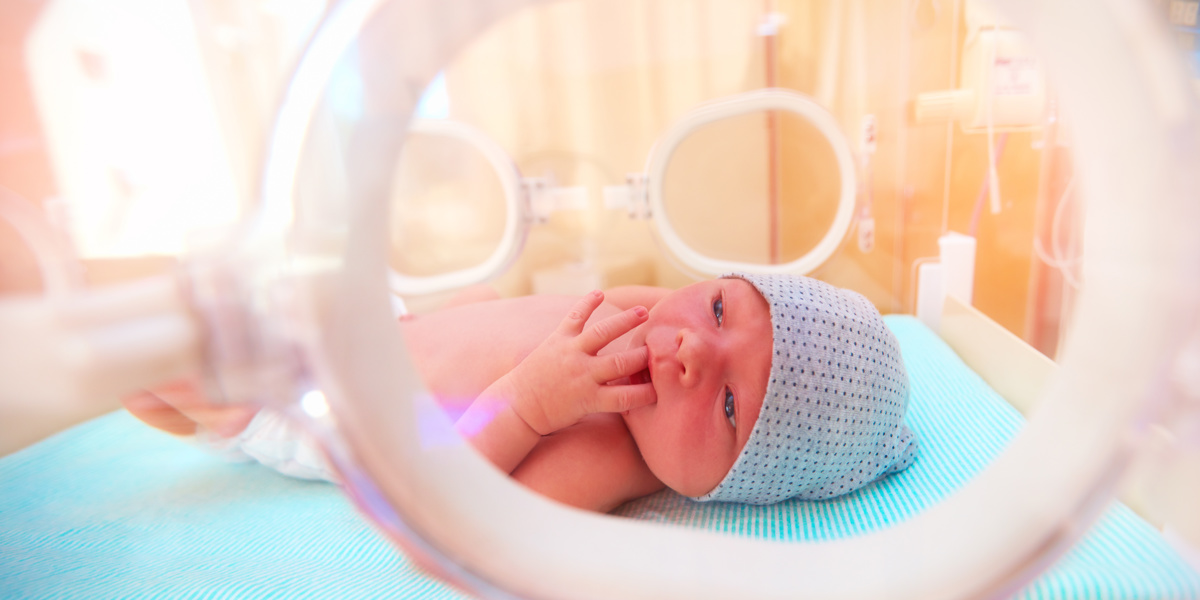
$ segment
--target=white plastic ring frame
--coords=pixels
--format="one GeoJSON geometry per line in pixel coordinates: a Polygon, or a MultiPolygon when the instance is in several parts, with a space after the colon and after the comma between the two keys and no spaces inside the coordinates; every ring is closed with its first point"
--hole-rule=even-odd
{"type": "Polygon", "coordinates": [[[823,264],[838,248],[852,222],[856,200],[856,175],[853,156],[848,143],[835,118],[815,101],[799,93],[784,89],[770,88],[757,90],[713,101],[688,114],[673,126],[653,148],[647,162],[647,191],[651,215],[658,233],[669,251],[685,265],[703,274],[714,276],[733,271],[749,271],[761,273],[776,273],[807,274],[823,264]],[[672,225],[665,207],[663,189],[666,171],[673,153],[680,143],[702,126],[718,121],[746,114],[772,110],[784,110],[801,116],[814,126],[829,143],[837,162],[840,191],[834,220],[825,234],[813,248],[795,260],[780,264],[746,263],[715,258],[699,253],[683,240],[672,225]]]}
{"type": "MultiPolygon", "coordinates": [[[[1012,593],[1066,550],[1105,507],[1143,427],[1164,409],[1165,368],[1194,322],[1200,298],[1193,266],[1200,263],[1200,240],[1192,234],[1200,219],[1195,165],[1200,159],[1192,94],[1184,68],[1147,4],[1134,0],[1008,0],[1005,5],[1017,26],[1028,32],[1057,80],[1064,109],[1073,117],[1081,190],[1090,201],[1085,233],[1084,284],[1059,371],[1039,409],[1007,450],[964,487],[934,507],[892,527],[857,538],[817,543],[776,543],[639,523],[567,509],[515,484],[455,437],[449,420],[422,390],[406,347],[392,326],[386,288],[378,274],[386,267],[385,203],[356,198],[344,257],[347,268],[332,289],[313,290],[326,298],[314,323],[323,344],[306,346],[355,460],[338,462],[348,488],[394,538],[427,566],[481,595],[512,593],[538,597],[688,597],[931,598],[1002,597],[1012,593]]],[[[455,52],[494,21],[534,0],[410,0],[392,5],[395,49],[379,59],[399,62],[388,72],[420,90],[455,52]]],[[[328,57],[314,56],[315,47],[340,54],[353,39],[336,26],[321,26],[293,81],[320,83],[328,57]]],[[[305,126],[319,96],[301,96],[299,84],[284,106],[309,113],[281,112],[275,136],[298,139],[284,124],[305,126]]],[[[336,5],[330,22],[338,24],[340,11],[365,17],[379,7],[383,0],[346,0],[336,5]]],[[[297,151],[268,156],[267,174],[296,173],[297,151]]],[[[278,195],[265,203],[291,201],[278,195]]]]}
{"type": "Polygon", "coordinates": [[[470,267],[432,276],[410,276],[389,268],[389,281],[392,292],[400,296],[429,294],[458,288],[487,280],[500,272],[520,253],[527,230],[527,222],[522,210],[521,197],[521,175],[508,153],[493,140],[478,130],[461,122],[437,119],[422,119],[413,121],[408,133],[448,137],[460,140],[470,145],[481,153],[492,167],[499,178],[505,200],[505,225],[498,245],[481,263],[470,267]]]}

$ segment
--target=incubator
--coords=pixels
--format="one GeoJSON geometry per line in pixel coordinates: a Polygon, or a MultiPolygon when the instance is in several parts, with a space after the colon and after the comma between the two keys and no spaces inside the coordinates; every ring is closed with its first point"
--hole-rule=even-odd
{"type": "MultiPolygon", "coordinates": [[[[0,401],[24,414],[68,412],[197,372],[215,403],[269,408],[273,428],[307,440],[292,474],[310,476],[320,454],[363,513],[412,560],[465,592],[484,597],[681,597],[944,598],[1005,597],[1020,591],[1072,548],[1118,497],[1200,570],[1200,242],[1200,148],[1195,85],[1183,52],[1195,30],[1196,2],[977,0],[714,1],[344,0],[334,3],[179,1],[48,2],[27,40],[25,60],[60,194],[39,209],[12,194],[0,194],[0,214],[37,256],[44,294],[0,297],[0,401]],[[1014,428],[962,483],[939,484],[935,500],[855,535],[780,541],[667,525],[570,509],[517,485],[468,446],[426,390],[395,320],[431,314],[461,291],[485,284],[502,296],[572,294],[625,285],[677,287],[732,271],[805,274],[862,293],[900,329],[926,333],[1006,403],[1014,428]],[[150,265],[105,286],[80,268],[113,263],[150,265]]],[[[933,457],[941,439],[932,427],[917,433],[933,457]]]]}

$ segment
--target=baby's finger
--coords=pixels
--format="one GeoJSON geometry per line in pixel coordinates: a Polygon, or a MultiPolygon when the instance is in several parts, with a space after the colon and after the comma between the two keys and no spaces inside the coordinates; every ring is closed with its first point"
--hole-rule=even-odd
{"type": "Polygon", "coordinates": [[[576,336],[583,332],[584,326],[594,311],[603,301],[603,293],[599,290],[595,290],[584,295],[570,310],[558,327],[558,332],[565,335],[576,336]]]}
{"type": "Polygon", "coordinates": [[[580,338],[581,349],[586,352],[594,354],[622,335],[628,332],[645,321],[648,316],[647,308],[636,306],[617,314],[606,318],[592,325],[580,338]]]}
{"type": "Polygon", "coordinates": [[[651,383],[643,384],[604,386],[596,395],[592,408],[592,412],[604,412],[619,413],[654,404],[657,399],[655,391],[651,383]]]}
{"type": "Polygon", "coordinates": [[[649,360],[648,350],[645,345],[640,347],[599,357],[599,366],[593,373],[596,378],[597,383],[607,383],[625,377],[631,376],[647,368],[649,360]]]}

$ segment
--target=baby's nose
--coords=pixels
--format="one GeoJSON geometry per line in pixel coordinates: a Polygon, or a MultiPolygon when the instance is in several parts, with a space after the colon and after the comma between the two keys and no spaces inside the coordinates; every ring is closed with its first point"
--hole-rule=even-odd
{"type": "Polygon", "coordinates": [[[681,367],[681,373],[680,377],[681,383],[684,387],[694,387],[700,383],[704,370],[710,360],[711,351],[709,346],[701,336],[689,330],[683,329],[677,334],[678,346],[676,355],[681,367]]]}

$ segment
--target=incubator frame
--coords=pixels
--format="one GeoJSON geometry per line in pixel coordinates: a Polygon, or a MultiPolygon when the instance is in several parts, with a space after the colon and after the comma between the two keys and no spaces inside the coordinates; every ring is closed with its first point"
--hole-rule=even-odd
{"type": "MultiPolygon", "coordinates": [[[[1093,523],[1158,416],[1184,401],[1171,382],[1189,376],[1180,352],[1197,332],[1200,201],[1200,152],[1194,92],[1166,36],[1141,0],[1007,0],[1002,7],[1041,52],[1060,86],[1061,102],[1074,118],[1081,191],[1089,199],[1082,290],[1057,374],[1025,427],[1005,453],[966,486],[935,507],[893,527],[858,538],[816,543],[783,543],[738,538],[692,529],[655,526],[571,509],[526,490],[492,467],[456,434],[449,419],[423,390],[406,347],[393,326],[387,279],[389,178],[402,145],[376,135],[351,136],[350,151],[372,159],[346,164],[348,196],[344,223],[308,223],[293,207],[307,135],[328,81],[346,49],[388,26],[389,61],[372,72],[386,74],[387,108],[349,125],[366,130],[381,123],[404,127],[423,88],[454,53],[496,20],[541,0],[345,0],[335,4],[298,63],[275,120],[261,180],[262,209],[216,267],[240,284],[235,324],[264,323],[254,332],[269,338],[291,324],[285,343],[300,358],[302,379],[276,392],[275,405],[296,402],[315,380],[332,411],[313,423],[352,496],[415,561],[470,592],[486,597],[755,598],[879,598],[984,598],[1008,596],[1064,552],[1093,523]]],[[[0,321],[76,340],[87,351],[106,346],[83,335],[121,321],[140,309],[166,324],[134,350],[145,356],[92,354],[88,367],[106,376],[106,389],[127,389],[201,363],[196,350],[223,322],[202,322],[205,297],[187,293],[188,284],[166,278],[148,284],[155,293],[94,294],[90,301],[4,304],[0,321]],[[105,366],[146,359],[114,377],[105,366]]],[[[77,368],[54,347],[36,372],[21,372],[27,361],[0,361],[6,392],[32,390],[56,372],[77,368]]],[[[247,344],[245,356],[209,356],[209,360],[245,359],[235,367],[268,366],[259,346],[247,344]]],[[[0,357],[27,354],[23,335],[0,340],[0,357]]],[[[83,397],[83,389],[62,389],[60,395],[83,397]]]]}
{"type": "MultiPolygon", "coordinates": [[[[1196,222],[1195,179],[1184,166],[1196,160],[1195,117],[1185,76],[1144,7],[1130,0],[1104,2],[1011,0],[1005,8],[1033,40],[1062,84],[1062,101],[1078,119],[1078,155],[1085,193],[1092,199],[1086,233],[1086,287],[1079,299],[1076,329],[1063,354],[1062,368],[1041,406],[1007,452],[968,485],[936,507],[897,526],[856,539],[810,544],[785,544],[731,538],[705,532],[643,525],[565,508],[514,485],[463,444],[437,443],[453,437],[450,423],[421,391],[402,342],[368,323],[382,323],[388,312],[382,281],[385,236],[374,230],[384,209],[379,197],[358,197],[343,260],[351,266],[319,318],[324,347],[308,347],[310,361],[323,367],[332,405],[355,460],[338,463],[350,482],[375,482],[356,490],[366,507],[386,495],[386,510],[420,540],[390,527],[389,532],[423,564],[442,564],[460,574],[452,580],[476,594],[512,593],[536,597],[792,597],[800,589],[810,598],[916,598],[995,597],[1009,594],[1061,554],[1097,516],[1137,446],[1140,427],[1162,409],[1167,400],[1146,395],[1165,388],[1163,371],[1194,321],[1197,290],[1187,277],[1200,254],[1187,225],[1196,222]],[[1155,349],[1116,361],[1105,347],[1155,349]],[[367,357],[353,347],[372,347],[369,363],[389,365],[386,373],[364,367],[367,357]],[[980,520],[981,509],[995,505],[1010,507],[1007,513],[980,520]],[[1034,499],[1023,491],[1031,485],[1047,491],[1034,499]],[[1106,65],[1103,69],[1081,68],[1080,60],[1106,65]],[[1112,377],[1096,382],[1096,371],[1112,377]]],[[[512,0],[441,2],[426,0],[387,7],[401,47],[391,55],[415,59],[389,68],[419,90],[461,44],[506,13],[537,3],[512,0]],[[442,23],[437,32],[423,24],[442,23]]],[[[361,25],[381,2],[350,1],[339,4],[301,63],[294,82],[314,83],[328,59],[317,54],[343,49],[353,34],[337,25],[343,12],[361,25]]],[[[295,172],[290,152],[270,156],[267,173],[295,172]]],[[[292,137],[296,123],[281,115],[276,135],[292,137]]],[[[291,196],[267,187],[269,204],[286,206],[291,196]]],[[[315,107],[319,95],[302,102],[315,107]]]]}

